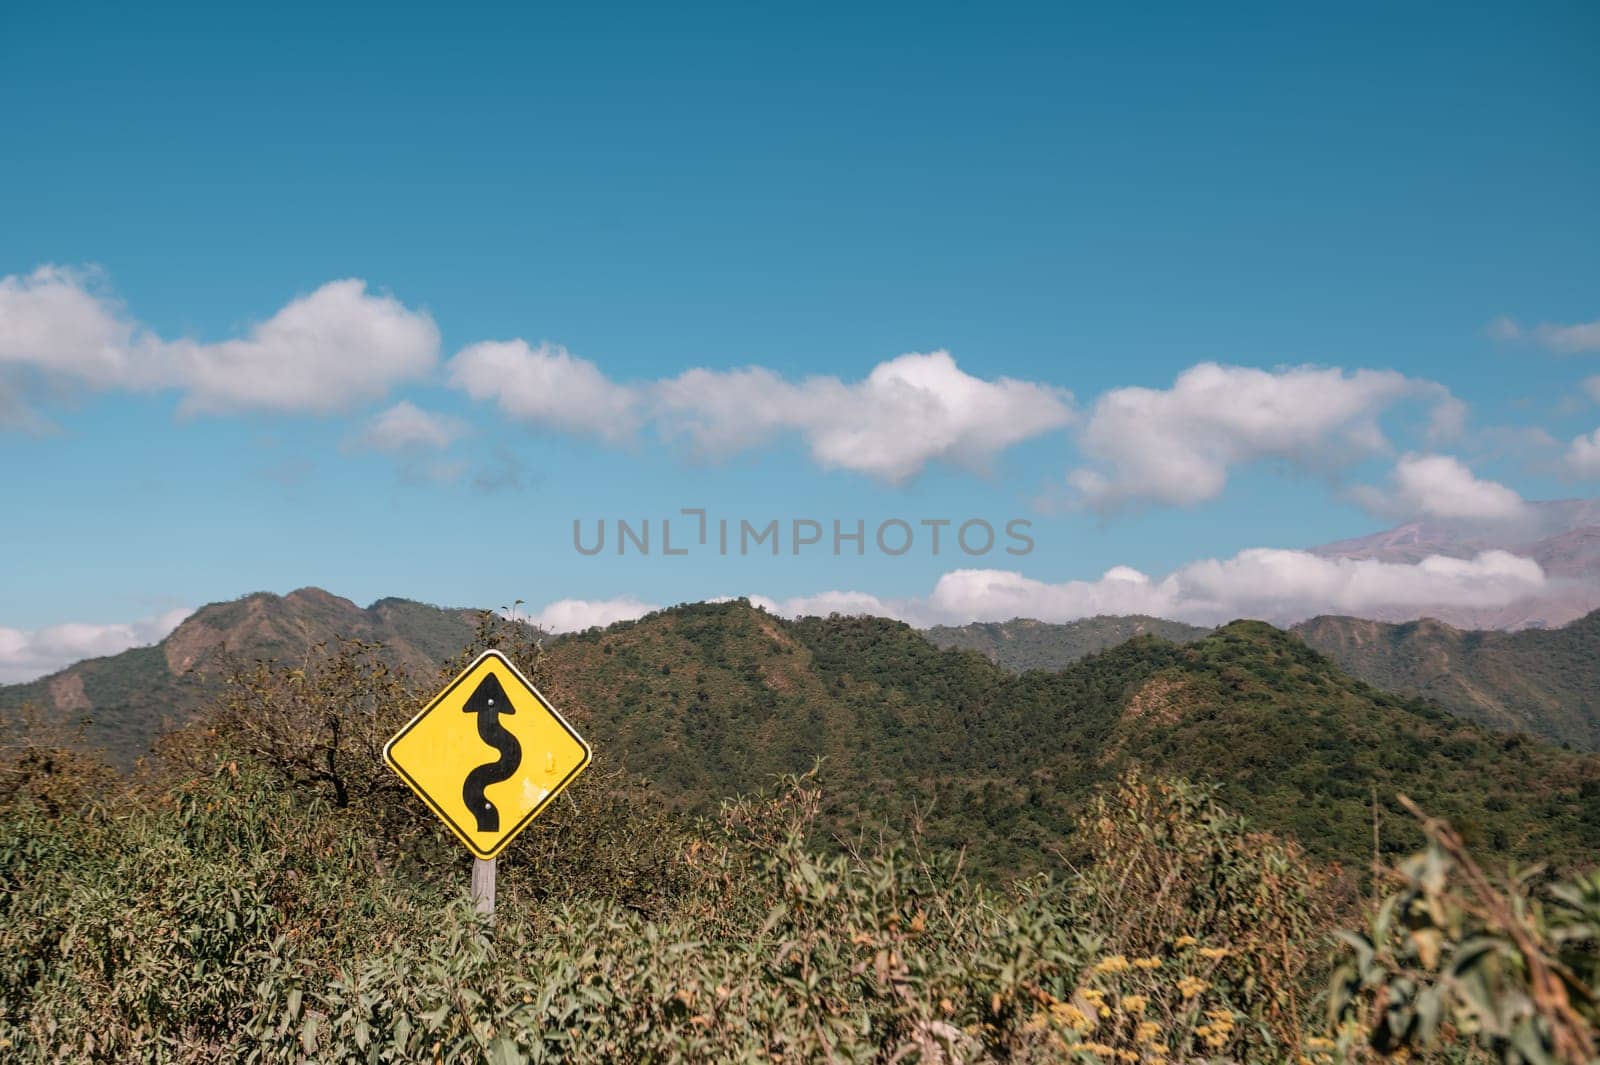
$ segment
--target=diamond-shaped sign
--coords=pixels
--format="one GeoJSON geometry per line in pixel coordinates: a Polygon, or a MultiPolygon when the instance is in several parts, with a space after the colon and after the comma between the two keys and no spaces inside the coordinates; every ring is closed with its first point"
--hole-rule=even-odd
{"type": "Polygon", "coordinates": [[[587,743],[502,653],[491,649],[479,657],[390,740],[384,749],[384,760],[439,816],[477,857],[492,859],[588,765],[593,755],[587,743]]]}

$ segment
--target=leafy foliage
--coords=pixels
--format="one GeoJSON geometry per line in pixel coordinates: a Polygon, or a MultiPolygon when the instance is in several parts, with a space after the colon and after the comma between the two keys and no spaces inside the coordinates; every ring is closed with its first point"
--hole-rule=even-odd
{"type": "Polygon", "coordinates": [[[1331,1013],[1344,1027],[1344,1042],[1351,1051],[1371,1051],[1387,1056],[1473,1044],[1509,1065],[1583,1065],[1600,1059],[1600,871],[1562,883],[1541,883],[1538,870],[1523,871],[1497,887],[1471,857],[1461,837],[1443,822],[1424,818],[1429,845],[1393,871],[1399,887],[1374,910],[1367,933],[1343,932],[1349,958],[1332,979],[1331,1013]]]}
{"type": "MultiPolygon", "coordinates": [[[[141,773],[121,779],[75,753],[50,721],[9,721],[0,747],[0,1058],[39,1061],[1330,1061],[1363,1045],[1456,1061],[1462,1053],[1501,1052],[1529,1032],[1563,1054],[1537,992],[1518,997],[1531,955],[1514,935],[1496,953],[1499,974],[1483,986],[1506,1038],[1450,1012],[1432,1043],[1425,1017],[1430,985],[1443,1018],[1461,989],[1387,931],[1368,937],[1369,952],[1332,997],[1343,1028],[1330,1028],[1320,1004],[1333,927],[1354,914],[1353,879],[1320,854],[1349,855],[1371,815],[1371,794],[1413,783],[1446,810],[1492,815],[1478,830],[1493,850],[1552,845],[1567,864],[1595,827],[1583,804],[1593,760],[1503,738],[1350,682],[1326,661],[1267,626],[1232,625],[1188,648],[1138,639],[1060,673],[1014,676],[969,653],[937,652],[910,629],[873,619],[813,619],[788,625],[741,604],[685,608],[545,647],[524,626],[483,618],[469,646],[437,676],[404,673],[357,640],[308,653],[296,665],[240,664],[204,721],[167,739],[141,773]],[[502,858],[499,912],[492,926],[470,913],[461,849],[376,760],[376,748],[434,688],[485,645],[501,646],[598,744],[598,763],[502,858]],[[1496,828],[1519,833],[1517,845],[1493,848],[1496,828]],[[1305,849],[1271,827],[1298,828],[1305,849]]],[[[1572,1003],[1569,1030],[1592,1035],[1595,885],[1585,880],[1511,906],[1572,1003]]],[[[1469,961],[1485,924],[1482,897],[1453,917],[1441,906],[1439,966],[1469,961]]]]}
{"type": "MultiPolygon", "coordinates": [[[[309,781],[228,763],[137,804],[131,796],[59,817],[22,802],[0,822],[0,872],[7,886],[0,935],[0,1044],[15,1060],[504,1061],[906,1060],[913,1061],[1200,1060],[1253,1047],[1271,1060],[1288,1054],[1299,1034],[1257,1025],[1270,997],[1232,980],[1232,958],[1251,968],[1248,948],[1180,934],[1130,958],[1131,939],[1086,925],[1096,889],[1077,879],[1036,879],[999,892],[963,876],[951,858],[888,844],[867,852],[821,853],[809,846],[821,800],[812,780],[791,780],[770,797],[731,801],[714,822],[683,826],[653,908],[629,904],[628,872],[603,859],[589,878],[560,878],[521,862],[507,870],[493,926],[475,916],[459,892],[463,869],[376,860],[394,844],[341,814],[309,781]]],[[[604,818],[585,859],[636,845],[625,818],[604,818]]],[[[1225,898],[1211,912],[1224,928],[1248,922],[1225,898]]]]}

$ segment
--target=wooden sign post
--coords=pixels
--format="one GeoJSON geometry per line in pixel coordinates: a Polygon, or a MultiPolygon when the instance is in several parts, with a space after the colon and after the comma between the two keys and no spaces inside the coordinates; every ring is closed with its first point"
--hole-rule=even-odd
{"type": "Polygon", "coordinates": [[[471,880],[471,895],[477,912],[492,919],[495,911],[496,883],[496,859],[484,859],[475,857],[473,861],[471,880]]]}

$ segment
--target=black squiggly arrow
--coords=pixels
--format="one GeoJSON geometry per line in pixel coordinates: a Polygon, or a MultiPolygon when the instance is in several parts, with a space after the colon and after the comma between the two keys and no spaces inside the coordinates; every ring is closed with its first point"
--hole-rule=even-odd
{"type": "Polygon", "coordinates": [[[464,802],[475,818],[478,832],[499,831],[499,810],[486,798],[485,789],[488,785],[509,779],[520,765],[522,754],[519,742],[499,721],[499,714],[513,714],[514,710],[497,677],[491,673],[478,686],[464,706],[464,712],[477,714],[477,727],[480,738],[500,754],[497,760],[474,768],[466,777],[462,793],[464,802]]]}

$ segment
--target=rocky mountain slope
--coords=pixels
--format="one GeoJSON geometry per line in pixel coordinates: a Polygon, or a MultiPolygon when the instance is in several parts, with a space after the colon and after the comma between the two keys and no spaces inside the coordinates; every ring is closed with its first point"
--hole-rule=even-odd
{"type": "Polygon", "coordinates": [[[293,663],[305,657],[315,647],[344,637],[382,644],[389,663],[413,671],[430,671],[468,642],[479,615],[476,611],[440,608],[402,599],[382,599],[366,608],[317,588],[304,588],[282,596],[262,592],[200,608],[157,645],[81,662],[46,677],[20,685],[0,686],[0,710],[31,706],[48,720],[71,725],[84,722],[87,743],[105,750],[115,764],[126,766],[146,750],[152,737],[163,728],[186,722],[223,681],[223,657],[230,654],[246,662],[264,658],[293,663]]]}

